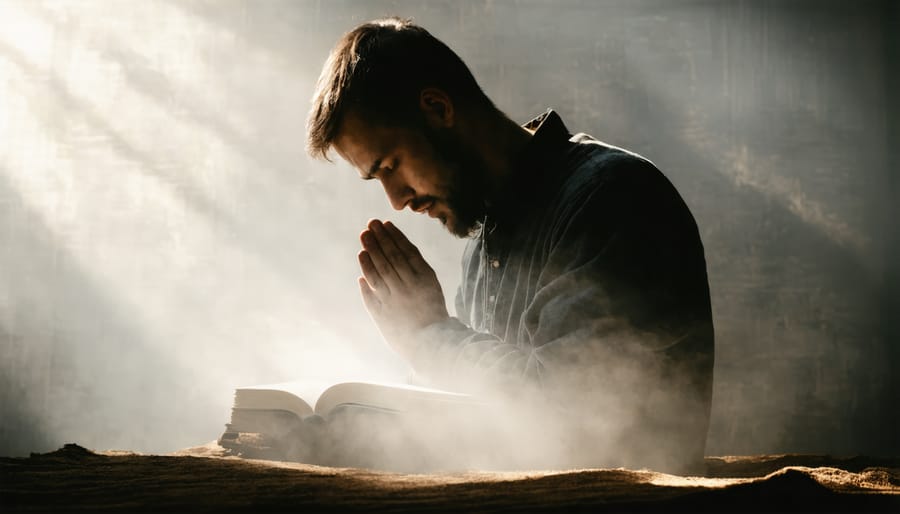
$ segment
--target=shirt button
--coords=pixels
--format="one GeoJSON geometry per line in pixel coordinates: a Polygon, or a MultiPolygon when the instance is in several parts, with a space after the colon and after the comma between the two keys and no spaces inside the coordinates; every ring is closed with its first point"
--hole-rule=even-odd
{"type": "Polygon", "coordinates": [[[500,267],[500,261],[496,259],[495,259],[491,261],[491,266],[496,269],[500,267]]]}

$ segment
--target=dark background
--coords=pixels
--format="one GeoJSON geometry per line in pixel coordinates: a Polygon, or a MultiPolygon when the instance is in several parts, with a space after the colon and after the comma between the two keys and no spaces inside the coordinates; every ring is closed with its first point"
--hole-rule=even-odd
{"type": "Polygon", "coordinates": [[[900,454],[898,417],[900,341],[900,142],[898,2],[819,1],[471,1],[387,2],[309,1],[33,2],[25,0],[0,7],[0,455],[45,451],[71,441],[95,448],[168,451],[214,439],[223,430],[234,386],[319,375],[403,376],[405,368],[375,335],[355,291],[357,236],[369,216],[392,216],[421,245],[452,298],[462,245],[429,220],[391,212],[378,186],[356,180],[347,165],[314,163],[303,153],[305,116],[314,81],[330,48],[343,32],[370,18],[392,14],[412,17],[457,51],[499,107],[521,123],[552,106],[571,129],[648,156],[668,175],[693,209],[706,249],[717,339],[714,399],[708,454],[768,453],[900,454]]]}

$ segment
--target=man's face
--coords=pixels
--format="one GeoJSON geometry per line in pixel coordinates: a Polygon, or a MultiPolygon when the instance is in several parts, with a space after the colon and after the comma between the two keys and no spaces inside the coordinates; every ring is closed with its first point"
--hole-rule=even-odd
{"type": "Polygon", "coordinates": [[[459,237],[469,236],[477,227],[484,214],[485,172],[482,162],[471,148],[467,147],[451,129],[432,129],[423,122],[419,129],[378,126],[368,124],[351,112],[344,121],[333,144],[338,154],[356,168],[363,179],[376,179],[380,181],[391,204],[398,211],[406,207],[439,219],[450,232],[459,237]]]}

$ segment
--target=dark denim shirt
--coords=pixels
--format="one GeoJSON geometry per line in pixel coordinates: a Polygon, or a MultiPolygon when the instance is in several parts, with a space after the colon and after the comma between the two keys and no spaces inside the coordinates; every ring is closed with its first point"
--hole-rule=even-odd
{"type": "Polygon", "coordinates": [[[479,391],[491,388],[541,397],[581,420],[592,414],[605,420],[585,426],[604,426],[593,434],[628,450],[614,459],[600,459],[606,464],[647,465],[679,471],[703,456],[710,407],[714,342],[705,258],[696,223],[675,188],[651,162],[631,152],[604,144],[585,134],[571,135],[557,114],[549,110],[524,126],[536,131],[518,162],[515,178],[503,197],[494,201],[478,235],[469,242],[463,256],[463,278],[456,297],[457,317],[424,328],[412,365],[420,375],[441,387],[479,391]],[[646,446],[667,448],[661,457],[646,446]]]}

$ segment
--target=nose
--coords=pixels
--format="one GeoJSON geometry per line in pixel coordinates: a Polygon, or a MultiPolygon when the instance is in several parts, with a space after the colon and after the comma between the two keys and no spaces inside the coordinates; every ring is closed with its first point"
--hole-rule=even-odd
{"type": "Polygon", "coordinates": [[[392,173],[388,176],[382,178],[381,182],[391,204],[394,209],[399,211],[403,209],[409,202],[415,198],[415,191],[407,185],[405,181],[401,179],[392,173]]]}

